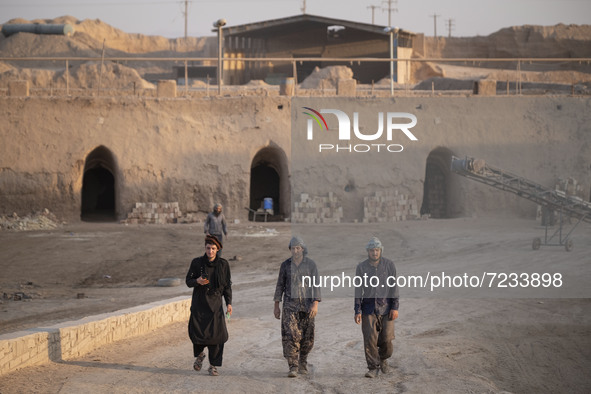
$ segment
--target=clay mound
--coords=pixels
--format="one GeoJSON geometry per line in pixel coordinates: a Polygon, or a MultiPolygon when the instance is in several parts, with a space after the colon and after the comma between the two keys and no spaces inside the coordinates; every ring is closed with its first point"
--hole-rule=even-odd
{"type": "Polygon", "coordinates": [[[100,55],[83,42],[77,41],[74,37],[70,37],[55,35],[41,35],[30,33],[18,33],[6,38],[0,42],[0,53],[2,56],[17,57],[51,57],[70,56],[95,57],[100,55]]]}
{"type": "Polygon", "coordinates": [[[265,82],[261,80],[252,80],[250,81],[243,86],[271,86],[265,82]]]}
{"type": "Polygon", "coordinates": [[[533,26],[529,25],[509,27],[489,35],[490,57],[502,57],[506,56],[519,57],[551,57],[582,58],[591,56],[591,47],[590,43],[591,31],[591,25],[569,25],[560,24],[553,26],[533,26]]]}
{"type": "Polygon", "coordinates": [[[544,39],[563,40],[576,40],[589,41],[591,34],[591,25],[577,25],[573,24],[567,25],[561,23],[556,25],[550,26],[529,25],[515,26],[501,29],[489,36],[500,35],[504,35],[508,34],[513,35],[520,35],[524,33],[530,36],[532,35],[538,35],[544,39]]]}
{"type": "MultiPolygon", "coordinates": [[[[155,85],[141,78],[141,77],[135,69],[110,62],[105,62],[100,73],[101,67],[99,62],[89,62],[71,68],[69,74],[69,87],[76,89],[86,89],[98,87],[100,74],[101,88],[110,89],[128,89],[134,87],[138,89],[154,89],[155,85]]],[[[26,68],[22,69],[14,68],[10,68],[0,74],[0,86],[6,87],[9,81],[20,80],[28,80],[32,88],[48,88],[53,87],[62,89],[66,87],[66,80],[65,71],[58,71],[39,69],[32,69],[26,68]]]]}
{"type": "Polygon", "coordinates": [[[104,40],[105,47],[112,50],[135,54],[150,53],[158,52],[162,55],[171,56],[176,56],[178,52],[200,54],[212,56],[215,51],[215,37],[206,37],[202,38],[194,37],[170,39],[160,36],[150,36],[132,33],[127,33],[97,19],[93,20],[86,19],[72,23],[76,32],[74,36],[79,35],[79,39],[88,42],[93,41],[95,48],[101,48],[104,40]]]}
{"type": "MultiPolygon", "coordinates": [[[[70,70],[69,77],[70,87],[77,88],[97,88],[100,80],[101,88],[111,88],[115,89],[130,88],[134,86],[139,89],[155,89],[154,85],[143,79],[135,69],[111,62],[105,62],[102,66],[102,72],[100,62],[88,62],[81,65],[74,67],[70,70]]],[[[65,72],[61,72],[56,78],[56,84],[59,86],[65,86],[66,77],[65,72]]]]}
{"type": "Polygon", "coordinates": [[[30,87],[41,88],[50,87],[53,82],[55,75],[55,71],[39,69],[33,69],[25,68],[21,69],[15,68],[10,69],[0,73],[0,86],[7,87],[10,81],[23,80],[29,81],[30,87]]]}
{"type": "Polygon", "coordinates": [[[336,88],[339,80],[347,80],[353,78],[353,72],[349,67],[343,66],[331,66],[320,69],[317,66],[312,73],[300,84],[300,88],[307,89],[330,88],[336,88]]]}
{"type": "Polygon", "coordinates": [[[0,62],[0,74],[14,69],[14,67],[4,62],[0,62]]]}
{"type": "Polygon", "coordinates": [[[414,82],[423,80],[434,77],[444,77],[444,72],[438,64],[430,62],[420,62],[412,65],[412,69],[413,71],[412,75],[414,82]]]}
{"type": "Polygon", "coordinates": [[[11,215],[0,215],[0,230],[25,231],[46,230],[58,228],[63,224],[56,218],[57,217],[46,208],[42,211],[32,213],[23,217],[19,217],[15,212],[11,215]]]}
{"type": "Polygon", "coordinates": [[[21,38],[18,43],[2,48],[2,41],[10,41],[10,37],[4,40],[0,40],[0,53],[4,56],[100,56],[104,43],[106,56],[117,56],[123,53],[136,54],[158,53],[159,56],[176,56],[179,52],[196,55],[213,56],[217,48],[215,37],[194,37],[170,39],[159,36],[149,36],[138,34],[127,33],[97,19],[93,20],[80,20],[71,16],[62,16],[54,19],[39,19],[31,21],[19,18],[10,20],[6,24],[23,23],[54,24],[69,24],[73,26],[74,33],[70,39],[71,52],[67,52],[65,47],[58,47],[65,37],[53,35],[49,36],[43,36],[44,43],[38,42],[34,43],[30,37],[27,39],[21,38]],[[91,51],[91,53],[82,53],[80,48],[91,51]],[[48,47],[39,49],[39,45],[48,47]]]}

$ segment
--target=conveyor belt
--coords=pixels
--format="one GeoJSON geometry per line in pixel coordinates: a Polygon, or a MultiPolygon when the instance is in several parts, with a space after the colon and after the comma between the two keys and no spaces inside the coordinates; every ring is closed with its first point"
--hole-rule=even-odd
{"type": "MultiPolygon", "coordinates": [[[[591,222],[591,203],[587,202],[576,196],[567,196],[564,192],[548,188],[527,179],[498,168],[489,165],[484,160],[467,157],[463,159],[452,156],[451,171],[457,174],[488,185],[497,189],[512,193],[520,197],[527,199],[552,210],[560,212],[560,227],[549,239],[546,231],[546,245],[559,231],[560,235],[560,241],[558,245],[564,245],[569,251],[573,244],[568,238],[576,226],[582,221],[591,222]],[[578,222],[565,237],[562,236],[563,214],[576,218],[578,222]]],[[[540,240],[536,238],[533,245],[535,250],[538,241],[538,249],[540,240]]]]}

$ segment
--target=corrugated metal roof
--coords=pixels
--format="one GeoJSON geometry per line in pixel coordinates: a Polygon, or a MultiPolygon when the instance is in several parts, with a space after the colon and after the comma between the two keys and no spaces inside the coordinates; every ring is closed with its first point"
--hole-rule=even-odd
{"type": "MultiPolygon", "coordinates": [[[[389,33],[386,26],[376,25],[350,21],[331,18],[307,14],[302,14],[294,16],[234,26],[230,26],[222,28],[224,35],[229,36],[237,35],[245,37],[262,37],[280,33],[289,33],[295,31],[300,31],[321,26],[342,26],[346,28],[354,29],[382,35],[388,35],[389,33]]],[[[399,34],[414,36],[414,33],[397,28],[399,34]]]]}

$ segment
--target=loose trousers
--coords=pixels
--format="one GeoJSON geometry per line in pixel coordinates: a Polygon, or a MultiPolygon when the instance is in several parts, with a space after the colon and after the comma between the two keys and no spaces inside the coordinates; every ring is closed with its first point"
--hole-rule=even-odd
{"type": "Polygon", "coordinates": [[[290,367],[298,367],[300,360],[305,363],[308,353],[313,349],[314,341],[315,319],[310,317],[309,313],[305,312],[291,312],[284,309],[282,316],[282,326],[281,330],[282,336],[283,352],[284,356],[287,360],[290,367]]]}
{"type": "Polygon", "coordinates": [[[208,349],[208,358],[210,365],[218,367],[222,366],[224,343],[216,345],[199,345],[193,344],[194,357],[196,357],[204,351],[205,347],[209,348],[208,349]]]}
{"type": "Polygon", "coordinates": [[[362,314],[362,330],[364,341],[364,347],[367,364],[370,370],[379,368],[382,360],[390,358],[393,352],[393,341],[395,337],[394,330],[394,321],[388,318],[388,314],[384,315],[368,314],[362,314]]]}

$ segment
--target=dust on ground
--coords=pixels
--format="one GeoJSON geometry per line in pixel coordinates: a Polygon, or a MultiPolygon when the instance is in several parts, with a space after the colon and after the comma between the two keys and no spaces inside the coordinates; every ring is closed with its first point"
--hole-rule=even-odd
{"type": "MultiPolygon", "coordinates": [[[[365,366],[360,328],[354,324],[352,294],[332,295],[325,288],[317,321],[316,345],[310,356],[311,374],[306,378],[286,379],[287,365],[282,356],[279,322],[272,316],[272,295],[280,263],[290,255],[287,247],[292,231],[303,230],[284,222],[254,223],[231,224],[223,255],[231,263],[234,293],[234,314],[229,324],[230,336],[220,377],[210,378],[192,370],[192,354],[184,323],[178,323],[137,338],[98,349],[79,359],[26,368],[2,377],[1,392],[158,392],[163,391],[190,392],[198,385],[200,390],[261,393],[326,391],[423,392],[588,392],[591,386],[587,371],[591,365],[591,300],[582,298],[495,298],[452,296],[417,296],[402,289],[392,373],[370,381],[364,378],[365,366]]],[[[32,296],[29,301],[4,301],[0,306],[3,331],[35,327],[177,296],[191,294],[187,287],[156,287],[159,278],[184,277],[190,262],[203,248],[203,230],[200,224],[141,225],[136,226],[107,223],[73,223],[48,231],[0,232],[0,246],[4,255],[0,285],[3,292],[21,291],[32,296]]],[[[301,234],[323,275],[353,270],[356,263],[364,258],[364,246],[371,235],[378,235],[386,247],[384,255],[395,260],[399,275],[429,263],[447,267],[472,267],[509,272],[516,269],[531,272],[553,268],[556,272],[570,263],[584,264],[591,250],[591,228],[585,223],[575,231],[575,247],[570,253],[559,247],[545,247],[535,252],[531,247],[531,238],[543,234],[543,227],[532,220],[494,217],[412,221],[369,225],[359,224],[317,225],[301,234]],[[342,241],[327,245],[327,238],[342,241]]]]}

